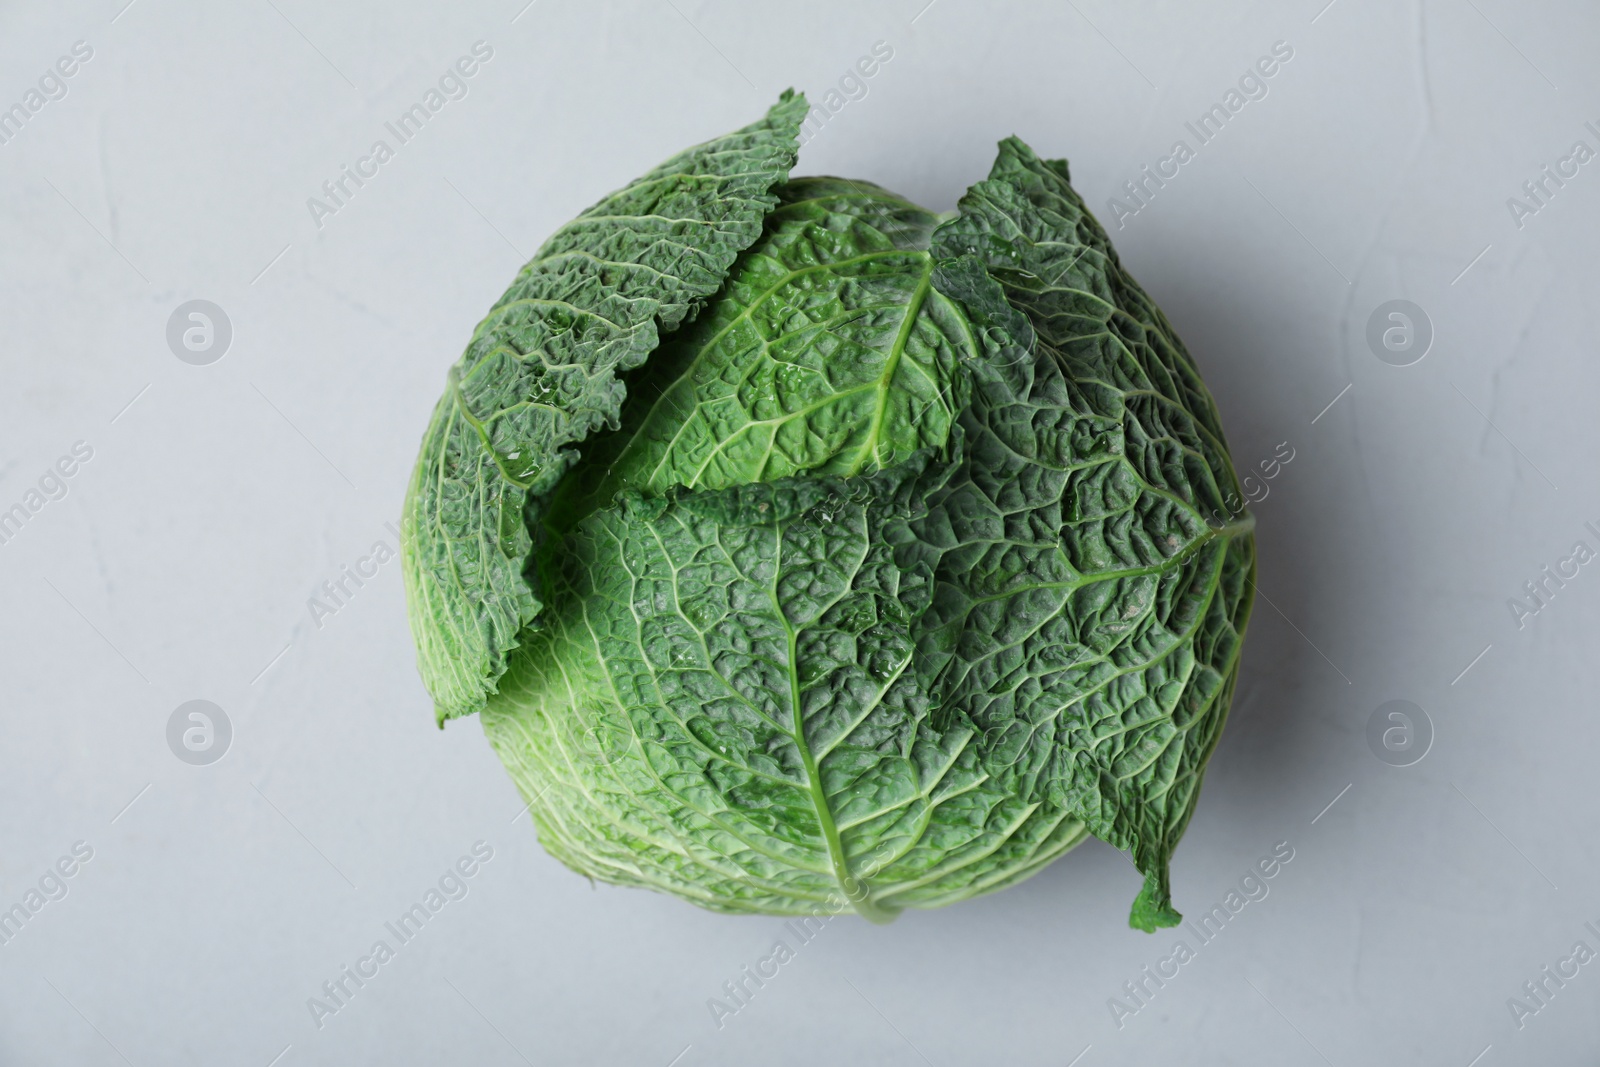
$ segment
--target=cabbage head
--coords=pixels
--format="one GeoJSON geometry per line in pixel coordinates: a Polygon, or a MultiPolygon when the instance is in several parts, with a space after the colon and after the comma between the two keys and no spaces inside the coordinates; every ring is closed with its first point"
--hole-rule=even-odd
{"type": "Polygon", "coordinates": [[[1176,923],[1168,871],[1230,704],[1254,588],[1254,541],[1214,403],[1168,321],[1125,270],[1058,160],[1042,160],[1015,137],[946,217],[861,180],[789,177],[807,102],[787,92],[761,121],[678,155],[576,217],[547,241],[477,327],[428,425],[405,504],[402,539],[411,628],[439,722],[474,712],[526,801],[544,847],[591,879],[661,890],[723,913],[811,914],[846,906],[875,921],[992,892],[1031,876],[1091,834],[1128,853],[1144,879],[1130,922],[1145,931],[1176,923]]]}

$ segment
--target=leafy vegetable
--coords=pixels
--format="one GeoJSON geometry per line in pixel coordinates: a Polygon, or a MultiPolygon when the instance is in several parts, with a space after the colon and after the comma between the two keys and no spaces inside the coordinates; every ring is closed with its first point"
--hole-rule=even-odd
{"type": "Polygon", "coordinates": [[[576,871],[611,882],[662,889],[718,911],[798,914],[848,901],[874,921],[995,890],[1029,876],[1091,834],[1129,852],[1145,879],[1129,921],[1145,931],[1176,923],[1167,871],[1229,707],[1254,582],[1253,518],[1228,516],[1239,491],[1213,402],[1169,323],[1124,269],[1058,161],[1043,161],[1014,137],[946,220],[863,181],[788,177],[805,99],[787,93],[760,123],[688,151],[584,213],[549,240],[475,332],[426,433],[404,512],[405,572],[421,670],[443,720],[474,711],[526,799],[545,847],[576,871]]]}

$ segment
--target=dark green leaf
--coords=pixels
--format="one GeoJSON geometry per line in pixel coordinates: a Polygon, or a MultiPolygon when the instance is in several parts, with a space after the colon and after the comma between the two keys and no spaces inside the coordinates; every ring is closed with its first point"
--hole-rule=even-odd
{"type": "Polygon", "coordinates": [[[922,665],[947,714],[964,717],[986,737],[986,767],[1020,796],[1063,807],[1103,840],[1129,851],[1146,880],[1129,920],[1141,930],[1176,924],[1168,875],[1169,858],[1192,813],[1202,773],[1225,720],[1253,591],[1253,519],[1207,523],[1238,490],[1215,408],[1191,359],[1160,312],[1121,266],[1105,234],[1070,186],[1064,161],[1041,161],[1020,140],[1008,139],[990,175],[961,200],[959,217],[934,234],[939,287],[961,303],[989,344],[990,360],[973,364],[973,400],[960,420],[967,442],[965,460],[917,527],[938,551],[939,592],[926,627],[922,665]]]}
{"type": "Polygon", "coordinates": [[[721,285],[736,255],[759,237],[763,218],[777,201],[770,191],[794,164],[798,126],[807,108],[803,97],[786,93],[763,121],[687,151],[595,205],[551,237],[481,323],[450,377],[426,434],[409,489],[402,522],[404,569],[421,674],[436,702],[439,721],[478,710],[506,668],[506,656],[541,607],[526,568],[532,545],[523,513],[536,508],[577,456],[572,446],[617,418],[625,390],[616,375],[638,365],[721,285]]]}

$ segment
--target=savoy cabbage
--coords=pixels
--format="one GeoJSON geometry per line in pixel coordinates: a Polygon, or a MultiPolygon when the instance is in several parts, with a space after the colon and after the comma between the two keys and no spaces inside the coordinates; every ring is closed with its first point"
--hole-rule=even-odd
{"type": "Polygon", "coordinates": [[[1228,711],[1253,592],[1253,518],[1235,511],[1239,491],[1214,403],[1169,323],[1122,266],[1058,161],[1041,160],[1017,138],[1003,140],[994,168],[943,218],[863,181],[789,177],[806,101],[788,92],[762,121],[678,155],[558,229],[478,326],[435,410],[408,490],[401,537],[413,635],[439,720],[474,713],[526,799],[544,847],[576,871],[609,882],[655,888],[725,912],[810,913],[843,895],[871,920],[990,892],[1030,876],[1090,834],[1128,852],[1145,879],[1130,921],[1145,931],[1176,923],[1167,870],[1228,711]]]}

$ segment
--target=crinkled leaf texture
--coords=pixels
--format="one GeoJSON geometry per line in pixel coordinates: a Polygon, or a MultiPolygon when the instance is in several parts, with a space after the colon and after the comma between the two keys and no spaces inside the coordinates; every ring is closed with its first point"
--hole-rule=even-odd
{"type": "Polygon", "coordinates": [[[785,98],[769,117],[677,171],[688,188],[713,188],[694,173],[742,152],[751,184],[718,178],[737,206],[696,201],[701,214],[757,227],[718,248],[693,298],[628,271],[629,256],[652,256],[635,223],[603,238],[577,222],[554,237],[480,329],[448,393],[425,443],[418,479],[453,474],[457,487],[408,508],[408,579],[424,674],[444,716],[481,706],[485,731],[524,795],[544,846],[572,868],[597,879],[664,890],[718,911],[805,914],[851,906],[875,921],[989,892],[1028,877],[1091,833],[1128,852],[1145,879],[1130,921],[1143,930],[1176,923],[1167,869],[1228,710],[1253,589],[1252,519],[1228,512],[1239,491],[1213,402],[1171,326],[1119,264],[1106,236],[1069,185],[1067,168],[1007,139],[992,171],[945,221],[865,182],[767,177],[790,162],[799,97],[785,98]],[[565,332],[496,330],[512,305],[547,308],[551,289],[530,289],[529,271],[565,260],[608,261],[619,302],[595,325],[593,292],[578,287],[565,332]]]}
{"type": "Polygon", "coordinates": [[[920,527],[941,551],[937,615],[924,640],[942,705],[983,731],[986,769],[1020,795],[1071,811],[1096,836],[1131,853],[1146,882],[1132,909],[1131,924],[1146,931],[1179,922],[1170,897],[1168,860],[1192,813],[1202,773],[1227,714],[1254,588],[1253,520],[1228,516],[1239,491],[1213,402],[1171,326],[1119,263],[1106,235],[1069,184],[1065,161],[1041,161],[1020,140],[1006,139],[990,176],[961,199],[959,216],[934,236],[944,285],[965,307],[988,341],[990,358],[972,365],[973,399],[961,421],[969,441],[964,460],[920,527]]]}

